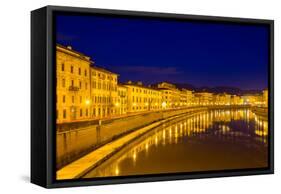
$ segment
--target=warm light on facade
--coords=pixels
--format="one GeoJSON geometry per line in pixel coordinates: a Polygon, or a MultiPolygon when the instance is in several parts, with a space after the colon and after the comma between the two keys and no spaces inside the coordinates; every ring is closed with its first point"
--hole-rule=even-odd
{"type": "Polygon", "coordinates": [[[89,105],[90,104],[90,100],[87,99],[85,102],[86,105],[89,105]]]}
{"type": "Polygon", "coordinates": [[[162,108],[166,108],[167,104],[166,102],[162,102],[162,108]]]}
{"type": "Polygon", "coordinates": [[[261,106],[268,107],[268,91],[266,88],[261,94],[250,94],[241,96],[237,95],[232,95],[225,93],[219,93],[217,94],[205,91],[201,92],[196,92],[185,89],[178,89],[175,85],[165,82],[160,83],[155,86],[144,86],[141,81],[136,83],[130,82],[123,84],[118,83],[118,75],[103,68],[96,67],[89,57],[63,46],[57,45],[57,123],[74,122],[81,120],[85,120],[105,118],[115,115],[120,115],[135,112],[153,111],[163,109],[169,109],[182,108],[192,106],[210,106],[214,105],[219,106],[242,105],[261,106]]]}

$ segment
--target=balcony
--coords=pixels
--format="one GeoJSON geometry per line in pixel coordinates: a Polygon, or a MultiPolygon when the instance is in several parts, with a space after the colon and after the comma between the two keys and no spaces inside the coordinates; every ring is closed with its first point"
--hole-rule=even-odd
{"type": "Polygon", "coordinates": [[[71,91],[75,92],[79,91],[79,87],[75,86],[69,86],[69,91],[71,91]]]}

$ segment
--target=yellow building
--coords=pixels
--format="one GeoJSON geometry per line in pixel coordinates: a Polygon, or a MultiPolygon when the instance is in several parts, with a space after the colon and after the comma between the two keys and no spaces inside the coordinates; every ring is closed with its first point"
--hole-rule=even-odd
{"type": "Polygon", "coordinates": [[[240,96],[236,95],[232,95],[231,98],[231,105],[239,105],[243,104],[243,102],[240,96]]]}
{"type": "Polygon", "coordinates": [[[193,92],[191,90],[183,89],[180,92],[180,96],[181,106],[185,107],[186,106],[191,106],[193,104],[194,96],[193,92]]]}
{"type": "Polygon", "coordinates": [[[213,103],[213,94],[209,92],[197,92],[196,94],[195,92],[196,99],[197,97],[196,102],[197,100],[196,104],[199,105],[204,106],[208,105],[212,105],[213,103]]]}
{"type": "Polygon", "coordinates": [[[118,98],[118,99],[116,103],[115,104],[117,111],[117,115],[119,115],[126,114],[128,110],[128,88],[120,84],[118,86],[117,84],[118,98]]]}
{"type": "Polygon", "coordinates": [[[91,105],[92,113],[92,118],[101,118],[110,117],[117,114],[117,109],[116,105],[118,98],[117,88],[117,84],[118,74],[109,71],[99,67],[93,66],[91,66],[91,95],[92,101],[91,105]]]}
{"type": "Polygon", "coordinates": [[[260,106],[262,104],[263,100],[263,96],[261,94],[257,93],[258,94],[246,94],[242,96],[241,96],[243,103],[243,104],[247,105],[251,105],[260,106]]]}
{"type": "Polygon", "coordinates": [[[93,61],[90,60],[90,58],[79,52],[75,51],[70,47],[65,47],[58,44],[56,48],[57,70],[57,123],[81,121],[92,119],[109,117],[117,114],[117,109],[116,104],[118,99],[117,86],[118,75],[102,68],[95,66],[93,61]]]}
{"type": "Polygon", "coordinates": [[[263,94],[253,94],[241,96],[225,94],[220,94],[214,95],[208,92],[195,92],[185,89],[178,90],[175,85],[167,82],[162,82],[153,86],[144,86],[141,82],[133,83],[130,81],[124,84],[118,84],[118,74],[109,71],[101,67],[97,67],[91,59],[83,54],[74,50],[70,47],[56,45],[56,52],[57,91],[56,101],[57,112],[57,123],[74,122],[94,119],[109,118],[116,116],[134,112],[142,112],[185,107],[190,106],[225,105],[247,104],[267,106],[268,96],[268,91],[264,89],[263,94]]]}
{"type": "Polygon", "coordinates": [[[213,104],[216,105],[230,105],[231,103],[231,95],[224,93],[220,94],[213,95],[213,104]]]}
{"type": "Polygon", "coordinates": [[[176,88],[176,86],[170,83],[164,82],[157,84],[156,86],[158,90],[162,91],[162,100],[165,105],[166,108],[175,108],[180,107],[181,99],[181,97],[184,101],[184,97],[182,96],[181,95],[181,91],[176,88]]]}
{"type": "Polygon", "coordinates": [[[158,90],[153,88],[144,86],[141,82],[134,83],[130,81],[122,85],[126,87],[127,87],[128,97],[128,112],[135,112],[150,111],[157,110],[161,109],[162,103],[162,98],[161,91],[158,90]]]}
{"type": "Polygon", "coordinates": [[[57,123],[68,122],[89,119],[90,117],[89,105],[90,101],[90,89],[89,91],[90,83],[90,72],[89,74],[90,65],[93,63],[90,58],[74,50],[70,47],[65,47],[57,44],[56,49],[56,65],[57,87],[56,104],[57,109],[56,113],[57,117],[57,123]]]}

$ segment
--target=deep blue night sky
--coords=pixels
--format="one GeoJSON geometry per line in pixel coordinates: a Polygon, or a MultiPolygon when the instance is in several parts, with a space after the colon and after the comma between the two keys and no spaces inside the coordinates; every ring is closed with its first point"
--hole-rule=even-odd
{"type": "Polygon", "coordinates": [[[71,45],[73,49],[83,53],[89,56],[95,61],[96,65],[120,74],[119,81],[124,82],[129,80],[136,81],[141,80],[146,84],[150,84],[162,81],[168,81],[174,83],[187,83],[198,87],[205,86],[213,87],[216,86],[225,86],[238,87],[242,89],[263,89],[267,87],[268,83],[268,29],[266,26],[214,23],[188,22],[167,20],[130,18],[116,18],[97,16],[63,16],[57,16],[57,43],[64,45],[71,45]]]}

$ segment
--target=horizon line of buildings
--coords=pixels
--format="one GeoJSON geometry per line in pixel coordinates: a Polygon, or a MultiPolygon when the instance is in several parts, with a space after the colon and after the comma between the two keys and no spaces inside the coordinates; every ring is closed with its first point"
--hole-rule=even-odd
{"type": "Polygon", "coordinates": [[[186,89],[179,89],[173,84],[166,82],[145,86],[140,81],[136,82],[129,81],[123,84],[118,83],[118,74],[96,66],[94,62],[87,56],[74,50],[69,46],[66,47],[58,44],[56,46],[56,66],[57,86],[56,103],[57,107],[56,114],[56,119],[57,123],[71,122],[101,118],[105,118],[129,113],[178,108],[191,106],[226,105],[238,105],[247,104],[267,107],[268,97],[268,91],[264,90],[262,93],[239,96],[225,93],[215,94],[208,92],[196,92],[186,89]]]}

